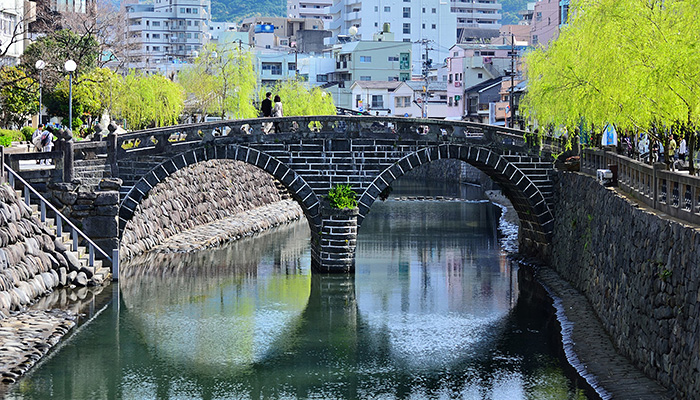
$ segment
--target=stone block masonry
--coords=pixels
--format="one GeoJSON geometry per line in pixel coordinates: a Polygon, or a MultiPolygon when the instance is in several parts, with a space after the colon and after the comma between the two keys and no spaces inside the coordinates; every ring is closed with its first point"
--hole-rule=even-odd
{"type": "Polygon", "coordinates": [[[614,190],[600,185],[593,178],[576,173],[558,173],[555,180],[554,224],[551,265],[561,275],[586,296],[619,351],[648,376],[676,392],[677,398],[700,399],[700,294],[700,231],[697,226],[691,226],[643,208],[614,190]]]}
{"type": "Polygon", "coordinates": [[[151,249],[161,244],[168,238],[190,229],[239,214],[259,207],[281,202],[287,195],[281,191],[273,178],[267,173],[258,168],[239,161],[227,160],[210,160],[197,163],[179,170],[158,183],[139,204],[122,237],[120,252],[122,259],[128,259],[151,249]]]}

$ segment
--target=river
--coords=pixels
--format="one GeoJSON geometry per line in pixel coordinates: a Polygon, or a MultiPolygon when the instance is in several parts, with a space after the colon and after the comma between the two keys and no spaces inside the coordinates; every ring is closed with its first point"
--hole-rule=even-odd
{"type": "Polygon", "coordinates": [[[389,201],[375,203],[359,232],[354,276],[312,276],[310,271],[309,230],[304,220],[216,249],[191,254],[149,255],[123,265],[121,281],[105,291],[109,304],[75,332],[6,394],[9,399],[516,399],[586,399],[590,397],[562,360],[559,328],[549,302],[527,270],[506,258],[497,228],[501,209],[486,201],[478,188],[452,185],[430,186],[408,182],[397,185],[389,201]],[[459,201],[395,200],[410,195],[459,197],[459,201]]]}

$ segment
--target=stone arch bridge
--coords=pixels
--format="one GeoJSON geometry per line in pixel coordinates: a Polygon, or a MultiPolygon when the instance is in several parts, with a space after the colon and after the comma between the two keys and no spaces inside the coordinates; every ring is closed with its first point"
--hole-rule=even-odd
{"type": "Polygon", "coordinates": [[[543,255],[547,253],[553,225],[553,219],[550,206],[552,185],[551,180],[552,160],[547,149],[535,148],[527,144],[521,131],[481,124],[454,121],[384,117],[350,116],[313,116],[221,121],[150,129],[119,135],[110,135],[107,139],[107,154],[112,176],[121,178],[129,192],[123,192],[119,212],[119,237],[139,204],[159,182],[180,169],[205,160],[216,159],[238,160],[255,166],[267,172],[284,185],[300,205],[309,222],[312,234],[312,270],[330,272],[354,270],[355,235],[374,202],[391,183],[413,169],[439,159],[458,159],[475,166],[493,179],[513,203],[521,222],[520,242],[522,252],[543,255]],[[358,194],[358,208],[354,210],[333,210],[323,202],[330,189],[339,184],[349,184],[358,194]],[[264,134],[265,123],[274,123],[280,133],[264,134]]]}

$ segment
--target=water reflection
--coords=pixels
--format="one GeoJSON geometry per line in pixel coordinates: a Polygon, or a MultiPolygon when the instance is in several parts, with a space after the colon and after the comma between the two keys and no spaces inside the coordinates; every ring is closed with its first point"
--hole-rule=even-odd
{"type": "Polygon", "coordinates": [[[310,275],[309,232],[304,220],[224,248],[192,254],[156,255],[134,260],[122,269],[121,292],[114,290],[114,304],[19,385],[14,387],[10,398],[24,399],[55,398],[75,399],[112,398],[260,399],[264,398],[387,399],[462,398],[466,399],[577,398],[576,386],[566,378],[556,357],[556,346],[544,296],[529,287],[520,294],[522,273],[508,262],[498,248],[497,222],[499,209],[483,202],[388,202],[375,204],[359,233],[356,274],[352,276],[310,275]]]}

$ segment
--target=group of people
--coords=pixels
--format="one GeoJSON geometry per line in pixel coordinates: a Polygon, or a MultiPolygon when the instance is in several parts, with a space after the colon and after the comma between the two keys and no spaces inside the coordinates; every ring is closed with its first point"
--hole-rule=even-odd
{"type": "MultiPolygon", "coordinates": [[[[273,100],[270,99],[272,95],[272,92],[267,92],[264,99],[261,104],[261,111],[263,117],[283,117],[283,108],[280,96],[276,95],[273,100]]],[[[272,133],[273,124],[271,123],[264,123],[263,128],[264,133],[272,133]]],[[[279,132],[281,131],[278,123],[276,121],[274,124],[274,132],[279,132]]]]}
{"type": "MultiPolygon", "coordinates": [[[[39,124],[37,128],[32,135],[32,142],[38,152],[51,152],[53,148],[53,134],[49,129],[45,129],[45,127],[43,124],[39,124]]],[[[36,163],[43,164],[49,164],[51,160],[41,160],[36,163]]]]}

